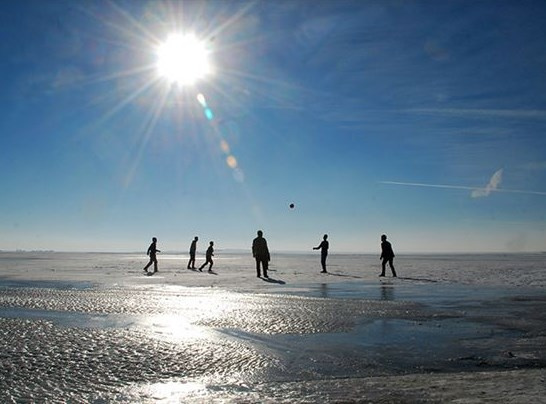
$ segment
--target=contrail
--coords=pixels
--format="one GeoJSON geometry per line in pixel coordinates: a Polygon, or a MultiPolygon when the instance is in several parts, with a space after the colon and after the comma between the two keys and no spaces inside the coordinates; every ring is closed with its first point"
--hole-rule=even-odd
{"type": "Polygon", "coordinates": [[[414,186],[419,187],[442,188],[449,189],[453,189],[474,190],[478,188],[474,187],[460,186],[450,185],[434,184],[416,183],[406,182],[384,181],[380,181],[379,183],[384,184],[391,185],[414,186]]]}
{"type": "MultiPolygon", "coordinates": [[[[380,184],[393,185],[420,187],[436,188],[451,189],[468,190],[475,191],[483,190],[483,187],[474,187],[453,185],[435,184],[417,183],[407,182],[385,181],[379,181],[380,184]]],[[[546,196],[546,192],[519,190],[496,188],[494,189],[489,189],[489,192],[517,193],[521,194],[542,195],[546,196]]]]}

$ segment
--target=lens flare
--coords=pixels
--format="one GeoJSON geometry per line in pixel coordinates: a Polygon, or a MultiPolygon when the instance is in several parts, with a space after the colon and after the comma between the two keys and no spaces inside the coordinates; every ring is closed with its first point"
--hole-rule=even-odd
{"type": "Polygon", "coordinates": [[[226,159],[226,162],[229,167],[233,169],[236,169],[237,167],[237,160],[233,155],[229,155],[226,159]]]}
{"type": "Polygon", "coordinates": [[[233,171],[233,176],[236,181],[240,183],[243,183],[245,178],[244,173],[240,168],[235,168],[233,171]]]}
{"type": "Polygon", "coordinates": [[[230,154],[230,149],[229,145],[226,140],[222,139],[220,143],[220,146],[223,152],[227,154],[230,154]]]}
{"type": "Polygon", "coordinates": [[[209,108],[205,108],[204,113],[206,117],[208,120],[212,120],[214,118],[214,114],[213,114],[211,109],[209,108]]]}
{"type": "Polygon", "coordinates": [[[197,100],[203,109],[203,113],[207,120],[211,122],[215,133],[219,139],[219,145],[221,150],[225,156],[225,161],[228,167],[232,170],[234,179],[240,183],[244,183],[244,175],[243,171],[239,168],[237,159],[231,152],[230,146],[227,140],[223,136],[221,130],[219,129],[218,122],[214,121],[215,118],[211,108],[208,105],[205,97],[202,93],[198,93],[196,97],[197,100]]]}
{"type": "Polygon", "coordinates": [[[201,93],[200,92],[197,96],[197,99],[201,106],[205,108],[208,107],[206,101],[205,96],[201,93]]]}

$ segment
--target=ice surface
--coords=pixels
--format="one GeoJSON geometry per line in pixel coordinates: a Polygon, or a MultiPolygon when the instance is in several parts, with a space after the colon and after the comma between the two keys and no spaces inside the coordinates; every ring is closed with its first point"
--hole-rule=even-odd
{"type": "Polygon", "coordinates": [[[244,254],[217,254],[213,274],[185,270],[186,255],[160,255],[159,274],[144,276],[145,256],[125,254],[0,253],[0,401],[151,402],[316,402],[357,401],[418,402],[475,399],[529,402],[545,394],[546,307],[544,254],[448,256],[404,256],[395,258],[400,279],[378,278],[379,257],[360,255],[331,255],[328,275],[321,274],[317,255],[274,254],[269,282],[256,276],[251,256],[244,254]],[[482,380],[483,391],[476,391],[475,380],[482,380]]]}

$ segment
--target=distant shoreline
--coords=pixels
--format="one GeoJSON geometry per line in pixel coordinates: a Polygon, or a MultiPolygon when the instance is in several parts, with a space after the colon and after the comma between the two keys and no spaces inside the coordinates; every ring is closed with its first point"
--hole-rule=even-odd
{"type": "MultiPolygon", "coordinates": [[[[396,253],[396,256],[468,256],[477,255],[481,256],[488,255],[546,255],[546,251],[511,251],[507,252],[503,251],[467,252],[462,251],[448,252],[409,252],[401,251],[396,253]]],[[[72,251],[68,250],[27,250],[23,249],[11,250],[4,250],[0,249],[0,254],[94,254],[140,254],[147,255],[142,251],[80,251],[76,250],[72,251]]],[[[367,251],[361,252],[341,251],[339,252],[330,252],[330,255],[342,256],[355,255],[371,256],[380,254],[380,250],[371,252],[367,251]]],[[[271,254],[294,255],[316,255],[316,252],[311,251],[297,250],[292,251],[286,250],[271,250],[271,254]]],[[[229,254],[251,254],[250,248],[246,249],[215,249],[216,253],[229,254]]],[[[162,251],[160,255],[187,255],[188,251],[162,251]]]]}

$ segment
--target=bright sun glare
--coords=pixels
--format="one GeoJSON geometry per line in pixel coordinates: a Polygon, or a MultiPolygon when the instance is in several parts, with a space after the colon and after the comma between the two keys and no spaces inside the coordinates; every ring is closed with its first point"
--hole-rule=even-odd
{"type": "Polygon", "coordinates": [[[180,85],[189,85],[193,84],[198,80],[209,74],[211,70],[208,58],[208,53],[204,43],[200,41],[193,35],[172,34],[167,39],[158,49],[158,59],[157,66],[159,74],[163,77],[172,82],[176,82],[180,85]]]}

